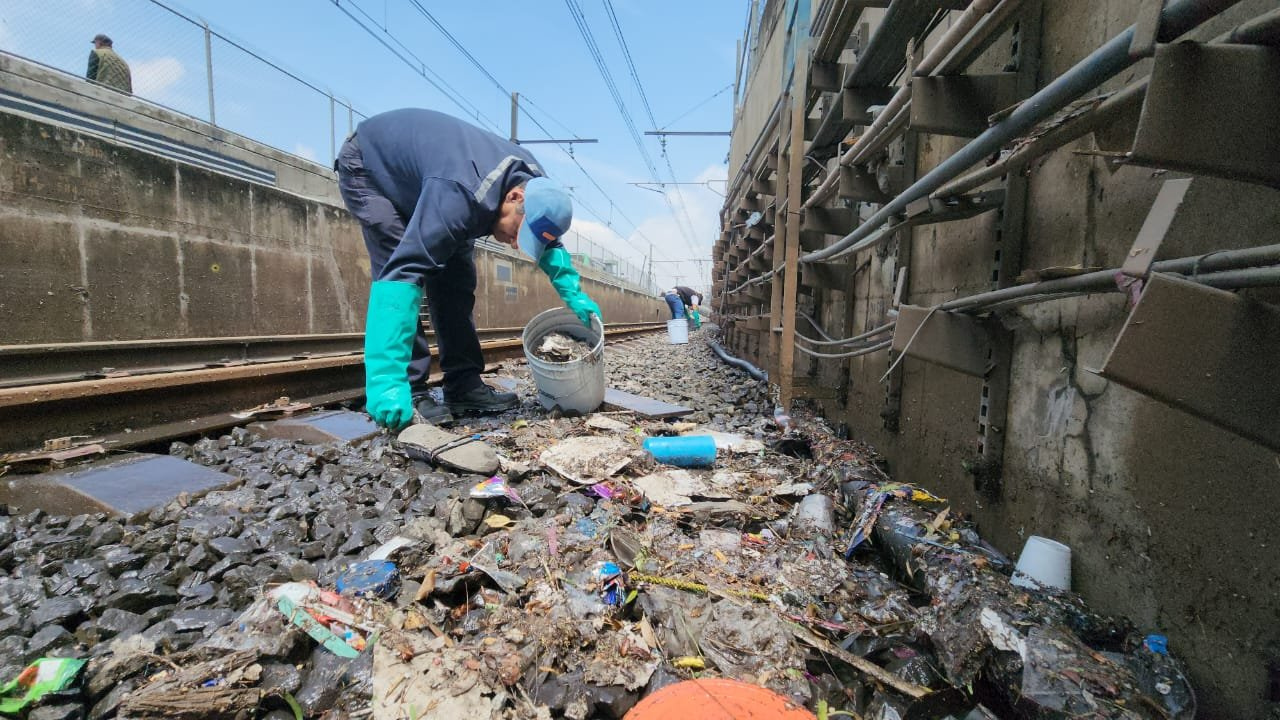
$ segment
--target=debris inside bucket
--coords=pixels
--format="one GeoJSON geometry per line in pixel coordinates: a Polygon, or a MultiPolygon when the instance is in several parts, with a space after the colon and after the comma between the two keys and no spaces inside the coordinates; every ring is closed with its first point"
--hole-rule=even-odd
{"type": "Polygon", "coordinates": [[[534,351],[537,357],[548,362],[555,362],[560,363],[577,361],[590,355],[592,348],[587,343],[559,332],[550,332],[537,342],[534,351]]]}
{"type": "MultiPolygon", "coordinates": [[[[1195,714],[1194,698],[1163,638],[1153,641],[1128,623],[1093,613],[1074,594],[1011,585],[1012,565],[936,495],[886,476],[870,447],[842,440],[805,410],[793,411],[785,432],[774,420],[764,386],[718,360],[695,334],[695,343],[672,347],[661,337],[634,340],[610,355],[614,385],[698,408],[691,421],[667,422],[625,413],[554,419],[535,405],[528,373],[512,363],[526,401],[519,418],[481,418],[456,432],[477,435],[496,450],[502,468],[492,476],[454,473],[407,455],[386,435],[350,447],[260,439],[243,429],[171,448],[171,453],[240,477],[240,486],[171,504],[125,522],[101,516],[57,517],[34,512],[0,518],[0,684],[19,678],[41,657],[87,659],[68,688],[26,700],[29,682],[2,693],[32,703],[43,717],[218,718],[621,718],[643,698],[682,680],[723,678],[763,687],[819,717],[902,718],[1030,717],[1189,718],[1195,714]],[[711,434],[719,450],[710,469],[659,465],[641,449],[645,437],[711,434]]],[[[734,682],[718,692],[745,693],[734,682]]]]}

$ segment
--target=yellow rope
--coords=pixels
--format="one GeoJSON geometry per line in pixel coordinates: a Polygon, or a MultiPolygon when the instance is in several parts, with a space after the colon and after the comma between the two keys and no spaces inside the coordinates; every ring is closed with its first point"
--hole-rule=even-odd
{"type": "MultiPolygon", "coordinates": [[[[679,579],[656,576],[633,572],[627,575],[632,581],[645,582],[678,590],[705,594],[710,592],[711,588],[707,585],[679,579]]],[[[762,602],[770,602],[769,596],[763,593],[724,588],[722,592],[733,595],[747,598],[762,602]]]]}

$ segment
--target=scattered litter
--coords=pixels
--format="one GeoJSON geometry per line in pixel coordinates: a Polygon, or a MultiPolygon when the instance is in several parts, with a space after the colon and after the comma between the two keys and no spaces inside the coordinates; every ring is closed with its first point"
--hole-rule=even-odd
{"type": "Polygon", "coordinates": [[[397,445],[409,457],[445,467],[459,472],[488,475],[498,470],[500,464],[493,448],[482,441],[480,435],[459,436],[432,424],[422,423],[408,426],[397,437],[397,445]]]}
{"type": "Polygon", "coordinates": [[[518,503],[523,502],[517,492],[510,487],[506,480],[498,476],[494,476],[473,486],[469,492],[469,498],[482,499],[504,497],[518,503]]]}
{"type": "Polygon", "coordinates": [[[533,351],[537,357],[548,362],[566,363],[579,360],[591,354],[591,348],[587,343],[558,332],[552,332],[544,336],[536,345],[533,351]]]}
{"type": "Polygon", "coordinates": [[[692,497],[706,491],[706,484],[686,470],[676,469],[646,475],[632,480],[632,484],[653,504],[661,507],[670,508],[693,504],[692,497]]]}
{"type": "Polygon", "coordinates": [[[590,416],[584,423],[586,427],[593,429],[622,434],[630,432],[631,426],[626,423],[620,421],[606,415],[597,413],[590,416]]]}
{"type": "Polygon", "coordinates": [[[638,459],[639,451],[621,439],[598,436],[580,436],[566,439],[542,452],[540,459],[544,465],[565,479],[581,485],[592,485],[616,474],[638,459]]]}
{"type": "Polygon", "coordinates": [[[48,694],[62,691],[71,685],[75,680],[86,661],[72,658],[42,658],[35,661],[11,680],[0,686],[0,713],[15,714],[29,705],[38,701],[48,694]]]}
{"type": "Polygon", "coordinates": [[[335,584],[337,591],[341,594],[362,597],[366,596],[386,599],[394,596],[399,590],[400,578],[396,563],[384,560],[368,560],[354,563],[336,577],[335,584]]]}
{"type": "MultiPolygon", "coordinates": [[[[1011,564],[981,540],[970,521],[922,488],[892,482],[865,446],[839,440],[805,409],[775,424],[764,386],[682,362],[701,346],[660,346],[664,371],[613,376],[623,389],[696,405],[686,423],[634,413],[599,413],[584,418],[547,415],[530,403],[511,414],[479,419],[445,438],[426,428],[395,440],[381,434],[354,445],[319,445],[260,439],[247,430],[174,447],[173,453],[205,465],[236,467],[243,485],[176,503],[126,523],[80,518],[0,517],[0,534],[15,570],[5,591],[39,633],[24,642],[46,656],[87,647],[82,698],[65,700],[80,716],[141,718],[428,718],[649,719],[684,715],[664,700],[683,686],[696,696],[695,718],[732,706],[736,717],[963,717],[972,706],[1026,709],[1027,714],[1193,718],[1194,696],[1166,640],[1090,612],[1075,595],[1010,585],[1011,564]],[[640,445],[644,438],[703,443],[715,459],[712,470],[657,466],[640,445]],[[448,473],[461,448],[491,453],[495,470],[448,473]],[[435,457],[440,468],[413,461],[435,457]]],[[[532,386],[525,372],[516,389],[528,398],[532,386]]]]}

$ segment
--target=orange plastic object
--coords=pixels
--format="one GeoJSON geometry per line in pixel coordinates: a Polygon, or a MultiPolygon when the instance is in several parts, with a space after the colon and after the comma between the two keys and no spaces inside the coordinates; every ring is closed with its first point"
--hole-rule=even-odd
{"type": "Polygon", "coordinates": [[[803,707],[766,688],[733,680],[718,678],[706,678],[685,681],[665,687],[642,700],[625,715],[624,720],[814,720],[815,716],[803,707]]]}

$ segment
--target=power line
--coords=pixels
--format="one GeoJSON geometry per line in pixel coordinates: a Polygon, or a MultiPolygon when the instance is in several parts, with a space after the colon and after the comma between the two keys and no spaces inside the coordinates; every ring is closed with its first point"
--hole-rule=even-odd
{"type": "Polygon", "coordinates": [[[672,125],[691,114],[714,99],[732,88],[734,84],[730,83],[707,98],[701,101],[663,126],[656,128],[661,130],[672,125]]]}
{"type": "MultiPolygon", "coordinates": [[[[387,30],[381,31],[403,49],[404,54],[392,46],[375,31],[350,12],[339,0],[332,0],[333,4],[344,14],[390,51],[408,67],[419,75],[464,112],[480,122],[486,122],[501,134],[500,128],[491,120],[483,115],[479,108],[472,104],[470,110],[465,106],[460,94],[441,77],[433,71],[429,71],[439,79],[439,83],[428,76],[429,69],[423,61],[387,30]],[[414,59],[416,64],[405,57],[405,53],[414,59]]],[[[377,26],[376,20],[356,4],[348,3],[377,26]]]]}
{"type": "MultiPolygon", "coordinates": [[[[566,0],[567,5],[588,50],[632,138],[633,142],[649,170],[651,178],[656,182],[660,182],[657,170],[650,155],[645,148],[639,132],[627,109],[621,94],[590,28],[583,10],[576,0],[566,0]]],[[[664,194],[664,200],[681,231],[684,240],[690,247],[691,251],[696,251],[686,228],[682,226],[671,199],[664,194]]]]}
{"type": "MultiPolygon", "coordinates": [[[[639,94],[644,108],[652,126],[656,128],[656,120],[633,59],[620,24],[618,20],[611,0],[604,0],[604,4],[616,37],[622,50],[624,58],[631,76],[639,94]]],[[[697,233],[693,223],[688,213],[687,202],[678,184],[676,190],[685,222],[696,240],[697,233]]],[[[674,183],[676,176],[669,157],[665,151],[665,137],[663,143],[663,157],[671,179],[674,183]]]]}
{"type": "MultiPolygon", "coordinates": [[[[381,31],[415,61],[416,65],[384,40],[373,30],[353,15],[337,0],[331,0],[339,9],[411,69],[426,80],[462,110],[480,122],[482,118],[500,135],[504,132],[491,120],[483,116],[478,107],[471,105],[473,112],[463,105],[461,100],[445,90],[445,86],[459,95],[442,77],[430,70],[422,60],[410,50],[392,33],[384,27],[381,31]],[[439,78],[444,87],[427,76],[427,71],[439,78]]],[[[505,87],[428,11],[416,0],[410,0],[411,4],[433,24],[458,50],[500,90],[507,92],[505,87]]],[[[570,152],[560,145],[560,149],[564,152],[590,182],[616,210],[617,205],[600,184],[570,152]]],[[[639,225],[618,209],[618,215],[632,226],[634,233],[646,242],[653,244],[639,229],[639,225]]],[[[612,223],[586,205],[581,198],[577,198],[577,202],[611,228],[612,223]]],[[[543,124],[526,110],[525,115],[550,138],[550,133],[543,124]]],[[[378,22],[355,3],[349,3],[376,26],[378,22]]],[[[554,121],[548,113],[548,117],[554,121]]]]}

